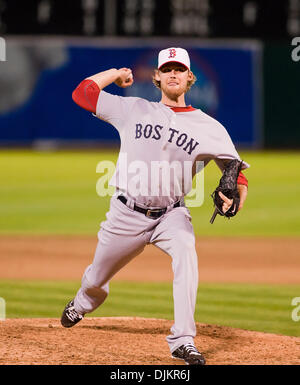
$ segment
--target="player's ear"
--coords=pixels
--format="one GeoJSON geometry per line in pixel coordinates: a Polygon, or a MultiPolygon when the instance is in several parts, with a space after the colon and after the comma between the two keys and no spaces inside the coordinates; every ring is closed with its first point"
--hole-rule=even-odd
{"type": "Polygon", "coordinates": [[[188,79],[186,80],[191,81],[194,79],[194,75],[192,71],[189,71],[188,75],[188,79]]]}
{"type": "Polygon", "coordinates": [[[158,69],[155,69],[154,72],[154,78],[156,81],[160,81],[161,79],[160,78],[158,69]]]}

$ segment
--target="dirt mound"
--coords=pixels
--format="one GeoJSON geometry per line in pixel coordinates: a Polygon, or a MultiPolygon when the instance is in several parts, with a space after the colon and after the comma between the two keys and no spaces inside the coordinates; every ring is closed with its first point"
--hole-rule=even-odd
{"type": "MultiPolygon", "coordinates": [[[[71,329],[63,329],[58,319],[8,319],[0,324],[1,343],[0,348],[0,364],[41,364],[45,365],[52,364],[80,364],[87,365],[92,364],[119,365],[177,365],[182,363],[172,359],[165,339],[168,333],[173,321],[157,319],[149,319],[133,317],[111,318],[93,318],[87,317],[82,322],[71,329]]],[[[300,337],[290,337],[205,324],[197,323],[197,335],[195,342],[198,348],[204,353],[208,364],[300,364],[300,337]]]]}

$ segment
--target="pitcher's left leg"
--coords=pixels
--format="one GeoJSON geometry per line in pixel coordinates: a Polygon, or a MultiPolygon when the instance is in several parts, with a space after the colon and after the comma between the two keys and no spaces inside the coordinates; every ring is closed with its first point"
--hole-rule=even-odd
{"type": "Polygon", "coordinates": [[[198,284],[198,259],[195,247],[195,239],[193,227],[190,221],[191,218],[188,211],[185,207],[179,207],[172,210],[164,216],[164,218],[156,228],[151,238],[151,242],[164,251],[172,257],[172,267],[174,275],[173,284],[174,316],[174,324],[171,329],[172,334],[167,337],[167,341],[171,352],[173,352],[182,345],[192,343],[196,333],[196,328],[194,318],[198,284]]]}

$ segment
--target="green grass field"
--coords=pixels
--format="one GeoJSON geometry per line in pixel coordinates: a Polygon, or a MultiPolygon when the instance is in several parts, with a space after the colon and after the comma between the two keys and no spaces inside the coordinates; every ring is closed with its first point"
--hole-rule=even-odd
{"type": "MultiPolygon", "coordinates": [[[[235,327],[251,330],[283,334],[293,336],[300,336],[299,323],[293,321],[291,317],[293,308],[291,304],[292,298],[300,295],[300,286],[254,285],[230,284],[199,284],[195,318],[197,322],[235,327]]],[[[7,318],[46,317],[60,317],[67,300],[72,297],[79,287],[80,282],[54,282],[0,281],[0,292],[2,297],[6,299],[7,305],[7,318]]],[[[110,295],[102,306],[90,315],[94,317],[123,316],[133,316],[151,318],[173,319],[172,287],[171,283],[141,283],[115,282],[110,283],[110,295]]]]}
{"type": "MultiPolygon", "coordinates": [[[[44,152],[22,151],[0,151],[1,186],[0,195],[0,234],[95,234],[109,207],[109,197],[99,197],[96,192],[96,183],[101,175],[96,173],[96,165],[103,160],[117,161],[116,151],[98,151],[72,151],[44,152]]],[[[241,157],[252,165],[245,173],[249,181],[249,194],[245,207],[236,218],[229,220],[218,217],[213,226],[209,223],[213,208],[210,195],[218,183],[221,173],[213,161],[206,167],[204,176],[205,186],[204,204],[200,207],[190,209],[196,234],[204,236],[300,236],[300,208],[297,203],[300,195],[300,152],[241,152],[241,157]]]]}
{"type": "MultiPolygon", "coordinates": [[[[25,150],[1,150],[0,155],[1,182],[0,197],[0,235],[77,234],[90,234],[95,236],[109,206],[109,197],[101,198],[96,194],[96,184],[100,175],[96,173],[96,165],[102,160],[116,161],[118,153],[111,151],[71,151],[41,152],[25,150]]],[[[249,180],[249,194],[245,207],[237,217],[229,221],[218,216],[213,226],[208,223],[213,209],[210,195],[218,183],[221,173],[212,161],[205,170],[205,199],[202,207],[190,209],[196,234],[200,236],[294,237],[300,236],[300,209],[298,203],[300,192],[300,152],[241,152],[241,157],[252,166],[245,174],[249,180]]],[[[300,286],[280,285],[210,284],[200,284],[196,314],[196,321],[201,322],[296,336],[300,335],[299,323],[292,321],[291,316],[292,307],[291,302],[292,298],[300,296],[300,286]]],[[[0,280],[0,296],[7,301],[7,317],[59,317],[67,300],[73,297],[80,282],[62,282],[14,281],[0,280]]],[[[111,294],[101,308],[94,312],[91,316],[135,316],[173,319],[172,288],[169,284],[111,282],[111,294]]]]}

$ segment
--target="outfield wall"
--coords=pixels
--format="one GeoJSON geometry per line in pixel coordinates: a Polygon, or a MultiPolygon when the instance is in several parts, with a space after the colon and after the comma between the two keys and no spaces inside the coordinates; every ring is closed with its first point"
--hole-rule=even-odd
{"type": "Polygon", "coordinates": [[[300,148],[300,115],[299,111],[300,107],[299,99],[300,83],[300,58],[298,53],[297,61],[292,60],[292,53],[295,47],[288,44],[271,42],[265,45],[263,61],[264,85],[264,142],[266,148],[277,148],[281,147],[290,148],[300,148]]]}
{"type": "Polygon", "coordinates": [[[95,38],[91,39],[33,38],[12,38],[7,38],[7,62],[1,62],[0,81],[0,142],[4,145],[21,143],[30,144],[45,140],[52,141],[99,143],[109,144],[118,143],[119,137],[117,131],[74,104],[71,98],[72,91],[82,79],[92,74],[111,68],[129,67],[133,70],[135,81],[133,87],[121,89],[114,85],[108,86],[107,91],[126,96],[138,96],[154,101],[160,101],[160,92],[152,85],[151,78],[159,50],[171,45],[183,46],[189,50],[192,63],[192,69],[198,80],[187,96],[187,103],[199,108],[220,121],[227,129],[237,147],[258,148],[262,146],[262,91],[261,87],[262,51],[261,46],[257,41],[209,40],[189,39],[176,42],[164,39],[111,39],[95,38]]]}

